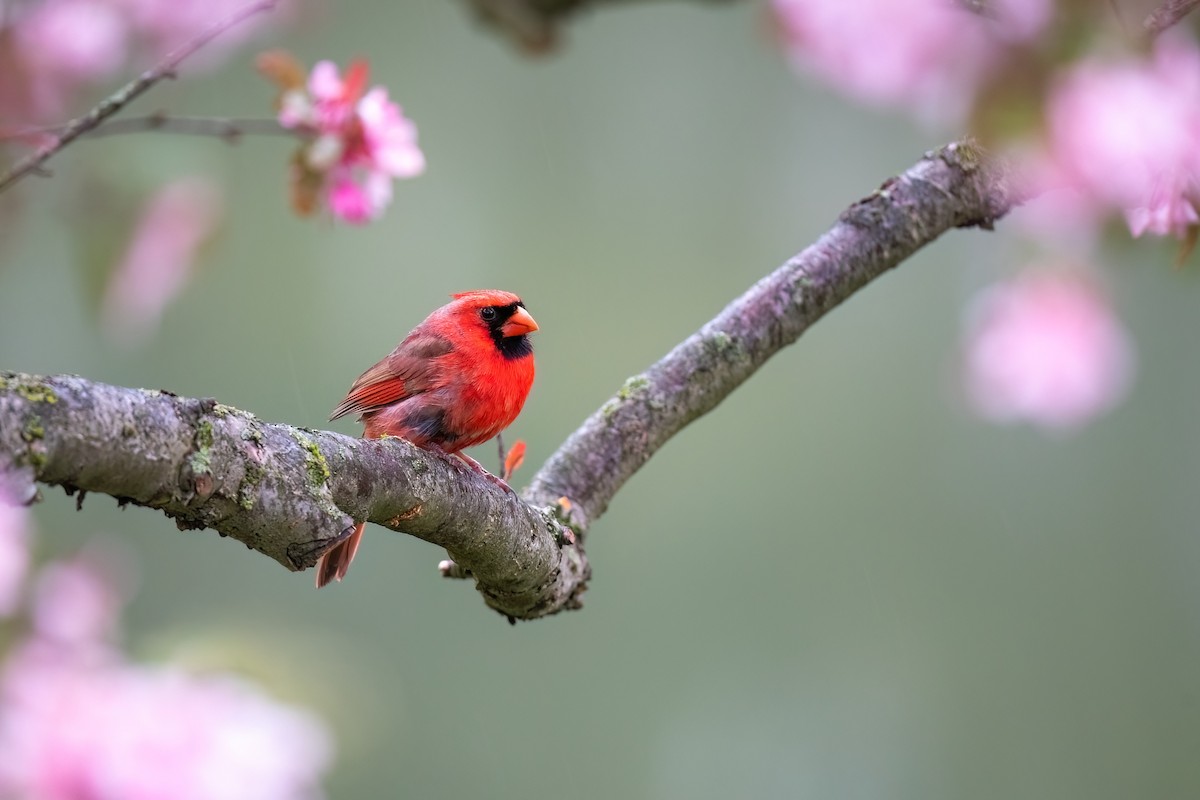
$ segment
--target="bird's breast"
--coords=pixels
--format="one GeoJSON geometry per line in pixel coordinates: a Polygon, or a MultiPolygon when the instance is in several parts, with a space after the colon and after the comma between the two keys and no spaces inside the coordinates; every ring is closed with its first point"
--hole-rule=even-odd
{"type": "Polygon", "coordinates": [[[446,427],[457,435],[456,447],[470,447],[493,438],[514,421],[522,409],[534,378],[532,357],[523,360],[491,365],[489,369],[462,376],[463,380],[454,387],[456,399],[447,409],[446,427]]]}

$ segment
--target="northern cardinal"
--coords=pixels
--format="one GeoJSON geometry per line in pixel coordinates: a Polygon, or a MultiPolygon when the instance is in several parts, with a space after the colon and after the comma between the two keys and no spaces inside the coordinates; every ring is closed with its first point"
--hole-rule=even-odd
{"type": "MultiPolygon", "coordinates": [[[[453,301],[429,314],[389,355],[359,376],[329,419],[334,420],[353,412],[360,415],[366,438],[401,437],[422,448],[454,454],[501,485],[508,486],[460,451],[495,437],[518,417],[534,379],[535,367],[529,334],[539,329],[517,295],[500,290],[478,290],[452,295],[453,301]]],[[[359,522],[348,538],[323,554],[317,566],[316,587],[344,578],[360,542],[366,522],[359,522]]]]}

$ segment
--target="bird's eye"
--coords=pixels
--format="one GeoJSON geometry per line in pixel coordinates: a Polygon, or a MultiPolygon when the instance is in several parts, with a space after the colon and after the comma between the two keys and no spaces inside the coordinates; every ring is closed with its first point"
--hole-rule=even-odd
{"type": "Polygon", "coordinates": [[[497,312],[495,308],[491,307],[484,307],[480,312],[482,319],[490,322],[496,318],[497,312]]]}

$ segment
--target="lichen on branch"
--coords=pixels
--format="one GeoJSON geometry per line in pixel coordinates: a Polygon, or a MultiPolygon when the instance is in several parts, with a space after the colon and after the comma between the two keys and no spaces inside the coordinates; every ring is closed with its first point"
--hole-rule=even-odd
{"type": "Polygon", "coordinates": [[[511,618],[532,618],[578,604],[589,573],[586,558],[571,532],[549,511],[531,506],[497,488],[460,463],[396,439],[368,440],[262,421],[250,414],[209,399],[184,398],[162,391],[116,387],[73,376],[40,377],[0,371],[0,472],[16,477],[22,498],[32,498],[34,481],[78,491],[108,494],[126,503],[160,509],[182,529],[209,528],[240,541],[295,571],[309,568],[361,518],[405,532],[444,547],[463,570],[469,571],[489,605],[511,618]],[[499,538],[508,541],[504,549],[492,546],[499,538]]]}

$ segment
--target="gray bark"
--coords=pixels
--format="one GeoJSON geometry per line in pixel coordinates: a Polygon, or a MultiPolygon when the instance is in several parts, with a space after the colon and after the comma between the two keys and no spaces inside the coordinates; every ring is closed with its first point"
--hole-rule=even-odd
{"type": "Polygon", "coordinates": [[[763,279],[654,365],[630,379],[547,460],[521,498],[510,495],[458,462],[396,439],[367,440],[266,422],[213,400],[183,398],[159,391],[114,387],[75,376],[36,377],[0,371],[0,471],[15,479],[23,499],[33,498],[35,482],[110,495],[121,501],[162,510],[182,528],[211,528],[271,557],[293,571],[313,566],[322,552],[348,534],[354,520],[365,519],[443,546],[454,560],[441,569],[448,577],[472,577],[488,605],[511,619],[532,619],[579,607],[591,571],[583,546],[587,532],[622,486],[670,437],[718,404],[772,356],[859,289],[947,231],[957,227],[989,226],[1019,201],[1002,164],[986,159],[971,143],[957,143],[938,150],[845,211],[826,235],[763,279]]]}

